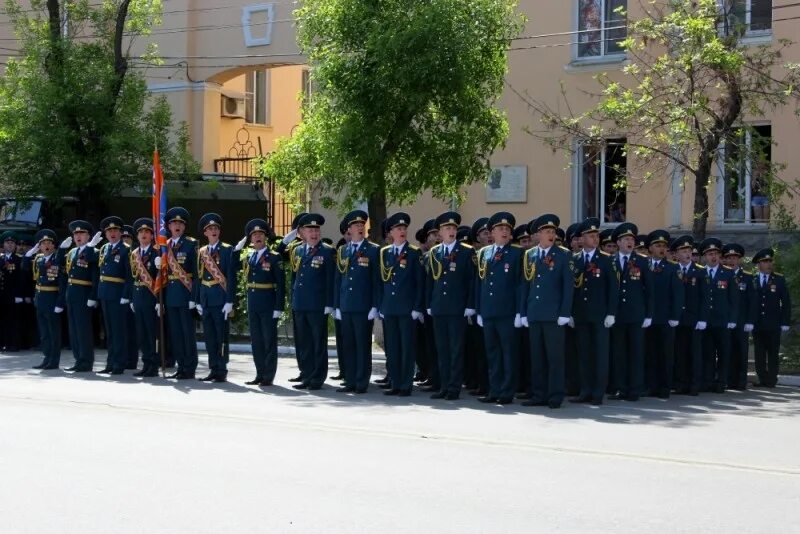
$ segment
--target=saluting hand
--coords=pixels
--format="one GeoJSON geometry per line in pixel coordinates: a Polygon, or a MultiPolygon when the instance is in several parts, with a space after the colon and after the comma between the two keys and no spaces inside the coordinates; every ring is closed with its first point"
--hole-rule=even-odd
{"type": "Polygon", "coordinates": [[[293,229],[283,238],[282,242],[287,245],[293,241],[294,241],[296,237],[298,232],[297,229],[293,229]]]}
{"type": "Polygon", "coordinates": [[[27,253],[26,251],[25,257],[29,258],[35,255],[39,250],[39,243],[36,243],[27,253]]]}
{"type": "Polygon", "coordinates": [[[246,236],[245,236],[238,242],[234,248],[234,251],[239,252],[237,251],[241,251],[244,247],[247,241],[248,237],[246,236]]]}
{"type": "Polygon", "coordinates": [[[103,240],[102,233],[98,231],[87,244],[90,247],[95,247],[103,240]]]}
{"type": "Polygon", "coordinates": [[[61,249],[69,249],[72,243],[72,236],[65,238],[62,242],[59,247],[61,249]]]}

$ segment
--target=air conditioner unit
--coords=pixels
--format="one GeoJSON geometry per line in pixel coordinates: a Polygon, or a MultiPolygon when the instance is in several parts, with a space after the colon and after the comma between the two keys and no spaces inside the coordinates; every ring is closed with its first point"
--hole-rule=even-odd
{"type": "Polygon", "coordinates": [[[221,116],[231,118],[245,118],[246,109],[245,108],[245,97],[221,95],[221,116]]]}

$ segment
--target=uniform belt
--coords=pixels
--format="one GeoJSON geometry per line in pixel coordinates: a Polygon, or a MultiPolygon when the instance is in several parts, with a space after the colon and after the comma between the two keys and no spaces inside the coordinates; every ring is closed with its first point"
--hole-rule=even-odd
{"type": "Polygon", "coordinates": [[[93,285],[91,281],[78,279],[74,278],[68,278],[68,283],[72,285],[86,286],[90,287],[93,285]]]}
{"type": "Polygon", "coordinates": [[[36,290],[38,291],[45,292],[55,292],[59,291],[59,287],[57,286],[45,286],[37,284],[36,286],[36,290]]]}
{"type": "Polygon", "coordinates": [[[247,288],[250,289],[274,289],[276,288],[276,284],[272,283],[247,283],[247,288]]]}
{"type": "MultiPolygon", "coordinates": [[[[181,279],[182,278],[176,275],[169,275],[168,279],[171,281],[180,281],[181,279]]],[[[190,279],[192,278],[192,274],[188,273],[184,276],[186,276],[190,279]]]]}
{"type": "Polygon", "coordinates": [[[203,280],[201,284],[207,287],[212,287],[219,284],[220,283],[216,280],[203,280]]]}
{"type": "Polygon", "coordinates": [[[137,281],[134,283],[135,287],[150,287],[149,284],[144,283],[137,281]]]}
{"type": "Polygon", "coordinates": [[[100,281],[105,282],[117,283],[121,283],[123,284],[125,283],[125,279],[117,277],[114,277],[101,275],[100,277],[100,281]]]}

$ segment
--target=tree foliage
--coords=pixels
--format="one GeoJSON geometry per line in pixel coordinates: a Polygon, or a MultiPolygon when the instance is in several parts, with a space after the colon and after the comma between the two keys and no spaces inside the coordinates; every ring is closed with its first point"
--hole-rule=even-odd
{"type": "Polygon", "coordinates": [[[398,203],[411,202],[427,189],[437,198],[450,199],[466,184],[486,178],[490,154],[503,144],[509,129],[503,112],[493,107],[503,88],[508,43],[521,29],[521,17],[515,13],[515,0],[305,0],[297,11],[299,45],[310,61],[314,93],[305,108],[303,120],[291,138],[284,139],[263,167],[263,175],[274,179],[296,199],[312,186],[327,204],[339,201],[343,209],[367,199],[373,221],[384,218],[386,199],[398,203]]]}
{"type": "Polygon", "coordinates": [[[151,27],[160,23],[161,2],[157,0],[109,0],[99,3],[82,0],[33,0],[27,10],[16,0],[8,0],[5,7],[18,39],[20,56],[10,59],[0,82],[0,185],[3,195],[21,197],[40,195],[55,199],[65,195],[75,195],[80,201],[81,215],[94,218],[105,215],[107,201],[125,187],[145,183],[150,180],[153,148],[157,144],[165,164],[165,173],[196,173],[200,169],[188,152],[188,132],[185,124],[173,130],[171,111],[164,98],[150,98],[140,66],[158,61],[152,46],[142,56],[133,56],[132,50],[137,39],[148,34],[151,27]]]}
{"type": "Polygon", "coordinates": [[[671,176],[676,170],[684,181],[693,180],[695,187],[693,233],[700,238],[705,237],[709,208],[708,189],[713,186],[715,165],[728,169],[724,176],[736,177],[735,167],[746,157],[760,167],[766,187],[776,199],[796,187],[793,183],[780,177],[781,164],[763,159],[763,147],[741,142],[752,129],[748,121],[797,102],[800,66],[783,62],[783,51],[793,43],[783,40],[759,45],[748,43],[745,20],[737,10],[741,2],[710,0],[658,0],[638,3],[643,16],[628,21],[627,38],[621,43],[628,57],[620,77],[605,74],[595,77],[601,89],[595,94],[599,103],[584,112],[565,114],[534,97],[522,95],[547,128],[538,134],[554,148],[572,151],[580,144],[596,146],[604,144],[606,139],[625,136],[629,178],[635,173],[641,182],[671,176]],[[736,153],[738,157],[719,160],[723,145],[728,154],[736,153]]]}

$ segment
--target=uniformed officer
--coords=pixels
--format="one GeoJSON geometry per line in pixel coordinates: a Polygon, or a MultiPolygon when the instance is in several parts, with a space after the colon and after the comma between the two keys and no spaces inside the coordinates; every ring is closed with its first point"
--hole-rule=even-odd
{"type": "Polygon", "coordinates": [[[555,246],[559,247],[568,248],[563,245],[566,243],[566,233],[564,229],[560,228],[555,228],[556,236],[554,243],[555,246]]]}
{"type": "Polygon", "coordinates": [[[97,292],[99,280],[99,254],[94,247],[101,239],[100,231],[90,242],[90,235],[93,231],[92,226],[83,219],[70,222],[69,227],[72,237],[65,239],[62,245],[62,251],[65,255],[65,267],[64,286],[70,341],[76,363],[66,371],[87,372],[92,370],[94,362],[94,339],[92,317],[92,310],[97,307],[97,292]],[[69,245],[74,242],[75,247],[67,252],[69,245]]]}
{"type": "MultiPolygon", "coordinates": [[[[426,378],[420,385],[423,391],[431,392],[438,392],[441,388],[441,383],[439,371],[439,362],[437,350],[436,339],[434,333],[434,323],[432,318],[427,312],[428,308],[426,303],[426,314],[424,318],[424,333],[421,337],[426,344],[425,354],[427,359],[425,367],[427,371],[426,378]]],[[[441,239],[435,218],[427,220],[424,224],[423,228],[425,235],[425,251],[423,255],[423,264],[426,274],[426,292],[427,290],[427,282],[431,265],[429,258],[432,248],[441,242],[441,239]]]]}
{"type": "Polygon", "coordinates": [[[548,406],[552,409],[560,408],[565,394],[565,359],[564,327],[570,322],[574,287],[572,271],[572,257],[567,249],[556,246],[556,232],[561,220],[555,214],[546,214],[538,217],[531,228],[531,233],[538,234],[539,245],[525,252],[523,263],[523,274],[526,282],[519,294],[525,314],[521,323],[530,327],[531,385],[531,398],[522,404],[526,406],[548,406]]]}
{"type": "Polygon", "coordinates": [[[247,290],[247,310],[253,358],[256,369],[256,377],[252,380],[245,383],[249,385],[272,386],[277,368],[277,323],[282,314],[285,304],[285,278],[281,254],[269,250],[266,239],[269,232],[267,222],[262,219],[253,219],[246,224],[245,231],[246,237],[237,243],[235,250],[236,258],[240,257],[239,252],[249,240],[253,249],[243,261],[244,276],[247,290]]]}
{"type": "Polygon", "coordinates": [[[443,242],[432,248],[428,256],[428,270],[426,280],[426,308],[433,321],[433,331],[439,363],[440,390],[430,397],[436,399],[458,400],[463,382],[464,346],[466,319],[475,315],[474,302],[475,297],[476,259],[474,249],[470,246],[456,241],[456,230],[461,221],[460,214],[453,212],[445,212],[436,218],[435,225],[443,242]]]}
{"type": "Polygon", "coordinates": [[[204,215],[199,219],[198,230],[207,238],[208,244],[200,248],[197,255],[197,300],[196,309],[202,318],[204,338],[209,360],[209,374],[200,381],[226,382],[227,377],[227,357],[224,350],[224,344],[228,333],[229,325],[228,321],[233,309],[233,304],[236,294],[237,269],[238,263],[232,246],[220,240],[223,221],[220,215],[212,212],[204,215]]]}
{"type": "MultiPolygon", "coordinates": [[[[294,217],[291,223],[291,231],[285,235],[275,249],[276,253],[280,254],[285,261],[289,261],[291,252],[294,247],[304,243],[298,234],[298,222],[308,213],[302,212],[294,217]]],[[[289,382],[302,382],[306,379],[303,373],[303,366],[300,361],[300,354],[296,352],[295,357],[300,375],[289,379],[289,382]]],[[[292,315],[292,330],[294,339],[298,338],[297,328],[293,310],[289,310],[292,315]]],[[[293,283],[294,273],[291,272],[292,278],[291,282],[293,283]]]]}
{"type": "Polygon", "coordinates": [[[645,258],[649,257],[649,253],[647,241],[647,235],[636,235],[635,238],[635,242],[634,251],[641,256],[645,257],[645,258]]]}
{"type": "Polygon", "coordinates": [[[513,215],[507,212],[497,212],[489,218],[488,227],[494,244],[483,247],[478,253],[478,276],[475,295],[478,326],[483,327],[485,347],[489,371],[489,390],[487,395],[478,399],[483,403],[511,404],[517,388],[518,340],[516,329],[522,327],[521,315],[525,312],[519,294],[523,289],[522,260],[523,250],[512,243],[512,234],[516,221],[513,215]]]}
{"type": "MultiPolygon", "coordinates": [[[[27,350],[37,346],[39,337],[37,327],[36,310],[33,304],[35,293],[35,283],[31,276],[27,275],[21,276],[20,296],[23,301],[20,305],[21,331],[20,348],[27,350]]],[[[25,235],[18,236],[18,245],[17,252],[22,258],[34,245],[32,238],[25,235]]]]}
{"type": "Polygon", "coordinates": [[[731,345],[728,378],[727,382],[729,388],[739,390],[746,390],[747,386],[748,360],[749,354],[749,338],[753,328],[750,318],[753,310],[756,306],[756,291],[753,285],[753,273],[742,269],[741,261],[745,253],[744,247],[736,243],[728,243],[723,246],[723,264],[734,271],[734,281],[739,293],[739,311],[736,321],[737,325],[731,332],[731,345]]]}
{"type": "MultiPolygon", "coordinates": [[[[529,327],[523,325],[515,331],[518,338],[518,351],[516,356],[517,364],[517,369],[516,373],[517,379],[517,398],[524,399],[530,398],[530,379],[531,373],[530,346],[529,327]]],[[[531,223],[526,223],[517,226],[514,231],[514,242],[522,248],[523,253],[534,246],[533,239],[530,231],[531,223]]]]}
{"type": "Polygon", "coordinates": [[[127,328],[125,320],[130,301],[125,289],[130,273],[129,248],[120,240],[123,223],[122,218],[111,216],[101,220],[101,228],[108,242],[101,247],[98,260],[99,280],[97,288],[97,298],[100,302],[108,344],[108,354],[106,367],[98,372],[119,375],[123,374],[127,363],[127,328]]]}
{"type": "MultiPolygon", "coordinates": [[[[464,376],[464,382],[469,394],[483,396],[488,393],[489,375],[483,328],[477,324],[477,317],[471,317],[467,319],[465,353],[464,376]]],[[[490,218],[482,217],[474,222],[470,229],[468,242],[476,251],[491,244],[492,238],[487,227],[490,218]]]]}
{"type": "Polygon", "coordinates": [[[751,315],[750,323],[754,326],[753,333],[755,349],[755,365],[758,378],[758,386],[772,388],[777,385],[779,369],[780,332],[788,332],[791,324],[791,300],[783,274],[773,272],[773,262],[774,254],[772,249],[767,248],[756,253],[753,258],[753,263],[758,267],[752,281],[756,295],[756,305],[751,315]]]}
{"type": "MultiPolygon", "coordinates": [[[[344,376],[343,372],[344,364],[343,360],[344,356],[344,349],[342,343],[341,321],[334,320],[334,329],[337,357],[337,364],[338,370],[336,375],[331,377],[332,380],[343,380],[344,376]]],[[[335,251],[339,249],[340,247],[349,243],[350,239],[344,219],[339,223],[339,232],[342,237],[335,247],[335,251]]]]}
{"type": "Polygon", "coordinates": [[[60,316],[65,306],[64,294],[60,289],[64,272],[61,262],[60,254],[55,245],[56,234],[51,230],[46,229],[38,231],[34,239],[36,243],[25,255],[23,262],[23,271],[32,273],[36,291],[34,301],[40,338],[40,344],[44,359],[34,369],[51,370],[58,369],[60,361],[61,349],[61,323],[60,316]]]}
{"type": "Polygon", "coordinates": [[[692,261],[692,252],[695,246],[693,238],[687,234],[673,240],[670,246],[676,257],[678,273],[684,293],[683,305],[678,326],[675,330],[674,362],[674,389],[676,393],[696,396],[700,390],[702,375],[702,361],[701,346],[702,332],[698,328],[698,323],[701,319],[702,310],[701,303],[702,287],[705,277],[705,269],[692,261]]]}
{"type": "Polygon", "coordinates": [[[573,254],[578,252],[582,249],[580,228],[581,229],[583,223],[577,222],[568,226],[568,227],[565,233],[565,242],[567,247],[573,254]]]}
{"type": "Polygon", "coordinates": [[[365,239],[365,226],[368,221],[368,214],[361,210],[353,210],[344,219],[352,241],[337,252],[337,269],[335,273],[334,292],[334,306],[336,310],[336,319],[342,321],[343,344],[345,352],[345,385],[336,391],[344,392],[366,393],[370,379],[372,366],[371,353],[372,329],[374,319],[378,317],[378,310],[381,304],[382,287],[379,266],[379,246],[365,239]]]}
{"type": "MultiPolygon", "coordinates": [[[[320,390],[328,375],[327,333],[328,315],[333,313],[335,284],[336,252],[334,248],[320,240],[321,227],[326,222],[322,214],[308,213],[299,220],[299,230],[303,243],[292,250],[291,263],[293,273],[292,296],[291,302],[299,338],[295,339],[296,350],[302,366],[300,373],[304,380],[293,387],[297,389],[320,390]]],[[[346,357],[346,352],[343,348],[342,359],[346,357]]]]}
{"type": "Polygon", "coordinates": [[[723,393],[727,387],[731,335],[729,331],[734,329],[739,316],[739,290],[735,280],[734,272],[720,263],[722,244],[718,238],[707,238],[702,243],[700,248],[706,263],[706,272],[702,286],[702,318],[699,325],[700,329],[704,330],[702,350],[703,356],[703,390],[723,393]]]}
{"type": "Polygon", "coordinates": [[[615,256],[619,249],[616,242],[613,239],[613,229],[610,228],[603,230],[599,233],[600,238],[600,246],[601,250],[612,256],[615,256]]]}
{"type": "Polygon", "coordinates": [[[616,311],[618,307],[619,287],[615,265],[611,256],[598,248],[600,239],[600,222],[598,218],[587,218],[578,230],[582,245],[582,250],[573,255],[575,278],[575,287],[572,312],[580,362],[580,394],[571,402],[602,404],[608,382],[609,366],[609,333],[614,324],[616,311]]]}
{"type": "Polygon", "coordinates": [[[695,243],[695,246],[692,251],[692,262],[702,266],[703,264],[703,260],[700,253],[699,248],[697,243],[695,243]]]}
{"type": "Polygon", "coordinates": [[[514,230],[513,235],[513,242],[520,246],[524,250],[531,248],[532,244],[531,235],[529,230],[530,224],[522,224],[517,226],[514,230]]]}
{"type": "MultiPolygon", "coordinates": [[[[580,394],[581,385],[579,365],[579,359],[576,333],[574,328],[568,328],[564,330],[565,338],[565,393],[569,396],[575,396],[580,394]]],[[[569,249],[570,253],[574,254],[580,251],[582,247],[581,243],[580,230],[583,223],[577,222],[568,226],[565,233],[565,247],[569,249]]]]}
{"type": "Polygon", "coordinates": [[[198,361],[194,321],[192,310],[196,309],[197,249],[197,240],[185,235],[186,226],[190,213],[183,207],[173,207],[168,210],[165,217],[171,237],[167,243],[167,282],[164,299],[167,317],[167,326],[169,333],[169,341],[178,366],[177,371],[168,377],[180,380],[194,379],[198,361]]]}
{"type": "Polygon", "coordinates": [[[143,368],[132,376],[140,377],[154,377],[158,375],[159,359],[156,342],[160,335],[160,328],[156,311],[159,287],[157,283],[162,261],[160,250],[154,245],[155,228],[152,218],[139,218],[134,222],[133,231],[137,236],[138,245],[129,252],[130,273],[128,293],[131,297],[130,309],[133,313],[136,329],[137,354],[141,350],[143,368]]]}
{"type": "MultiPolygon", "coordinates": [[[[125,321],[127,328],[127,345],[126,350],[127,356],[126,365],[126,369],[131,370],[136,370],[138,366],[139,353],[137,339],[136,321],[134,313],[129,305],[126,311],[126,316],[125,321]]],[[[127,246],[129,251],[136,247],[135,232],[132,225],[123,225],[122,234],[122,242],[127,246]]],[[[128,290],[128,295],[131,295],[132,286],[128,290]]],[[[140,376],[136,372],[133,376],[140,376]]]]}
{"type": "Polygon", "coordinates": [[[684,305],[685,293],[676,263],[666,260],[666,253],[671,237],[666,230],[660,229],[647,234],[646,241],[650,258],[650,269],[653,280],[653,297],[654,302],[652,324],[646,331],[645,337],[647,350],[645,361],[646,384],[650,395],[665,399],[669,398],[673,386],[674,366],[674,350],[675,328],[679,325],[684,305]]]}
{"type": "Polygon", "coordinates": [[[19,350],[19,319],[23,301],[21,267],[22,257],[16,253],[17,241],[16,235],[10,231],[5,231],[0,238],[3,249],[0,259],[0,345],[3,350],[12,352],[19,350]]]}
{"type": "Polygon", "coordinates": [[[655,306],[653,281],[647,258],[634,252],[638,229],[633,223],[625,222],[615,227],[612,236],[619,249],[613,259],[616,263],[615,267],[619,274],[620,288],[618,307],[611,333],[611,340],[613,364],[613,375],[611,379],[611,388],[614,392],[609,399],[638,401],[644,389],[644,330],[651,325],[655,306]]]}
{"type": "Polygon", "coordinates": [[[407,231],[411,219],[407,213],[399,212],[387,218],[387,228],[392,243],[380,249],[379,259],[381,279],[383,286],[380,312],[383,320],[387,369],[391,387],[385,394],[390,395],[409,396],[412,390],[415,362],[414,358],[416,326],[423,313],[425,281],[420,249],[407,241],[407,231]]]}

